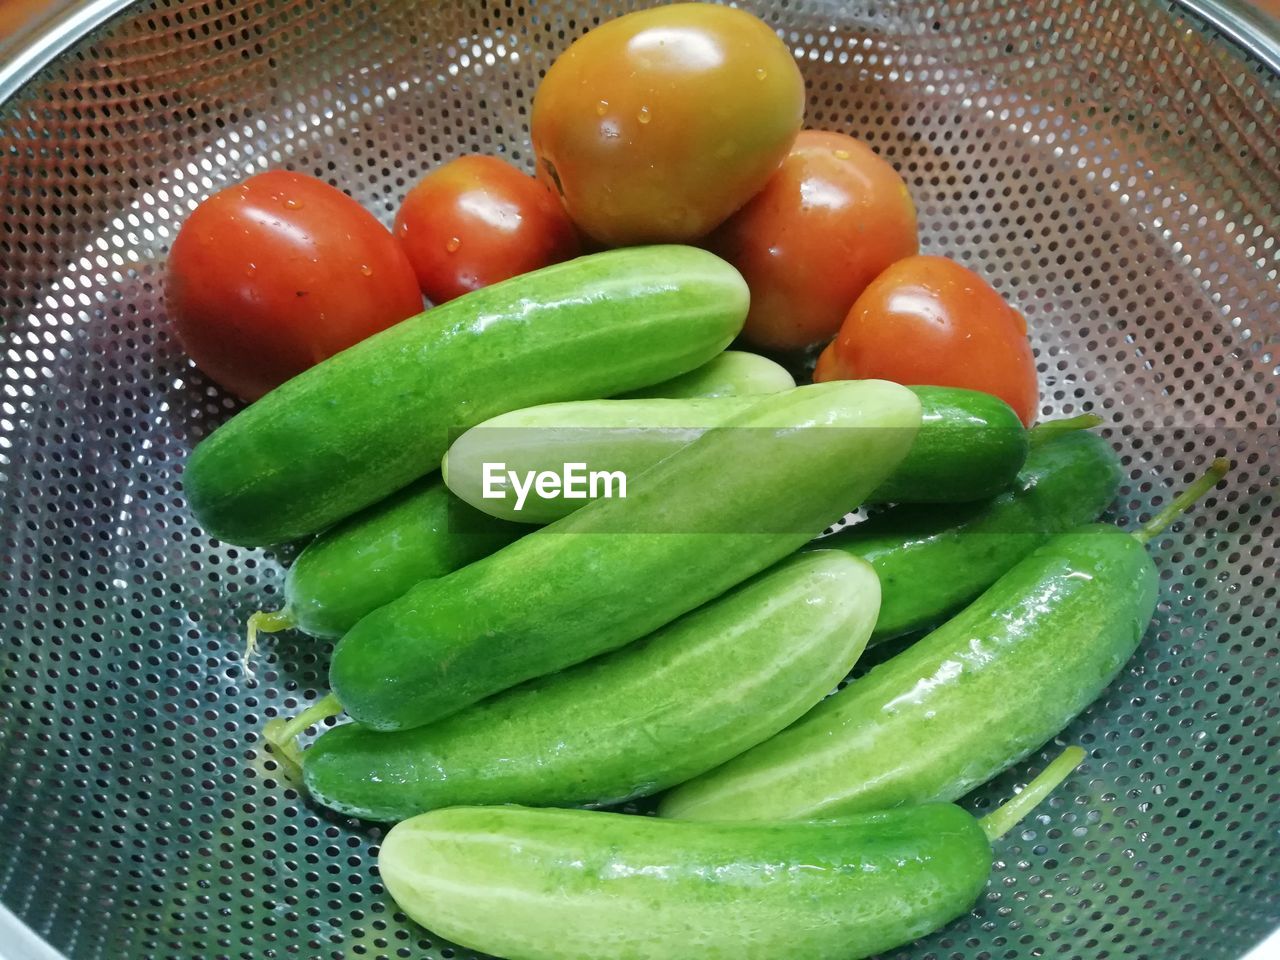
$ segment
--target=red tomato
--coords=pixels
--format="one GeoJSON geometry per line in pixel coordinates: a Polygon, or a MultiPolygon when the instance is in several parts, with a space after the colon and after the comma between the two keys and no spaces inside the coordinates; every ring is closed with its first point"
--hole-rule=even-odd
{"type": "Polygon", "coordinates": [[[708,246],[741,270],[751,290],[751,306],[744,330],[744,339],[762,348],[785,351],[799,350],[832,338],[852,304],[870,282],[893,262],[918,252],[916,214],[905,183],[892,167],[863,142],[843,134],[803,130],[779,170],[755,197],[709,238],[708,246]]]}
{"type": "Polygon", "coordinates": [[[639,11],[608,21],[576,40],[554,63],[537,89],[531,115],[531,136],[540,176],[557,189],[574,221],[596,241],[610,246],[654,242],[686,242],[703,237],[758,191],[782,161],[801,126],[805,104],[804,80],[786,44],[763,21],[744,11],[708,3],[678,3],[639,11]]]}
{"type": "Polygon", "coordinates": [[[450,162],[428,174],[407,194],[396,219],[394,230],[414,266],[421,289],[433,303],[442,303],[465,293],[576,256],[581,248],[573,225],[556,196],[544,184],[494,156],[466,156],[450,162]]]}
{"type": "Polygon", "coordinates": [[[934,256],[914,256],[894,264],[877,277],[856,301],[834,341],[821,354],[814,375],[814,381],[875,378],[911,385],[951,386],[988,392],[1006,401],[1028,426],[1035,418],[1038,400],[1036,369],[1024,317],[980,276],[950,259],[934,256]]]}
{"type": "Polygon", "coordinates": [[[389,231],[354,200],[324,182],[304,174],[279,170],[258,174],[205,200],[186,220],[175,239],[167,264],[166,301],[180,341],[197,365],[222,386],[250,401],[322,360],[422,310],[423,304],[411,264],[389,231]]]}

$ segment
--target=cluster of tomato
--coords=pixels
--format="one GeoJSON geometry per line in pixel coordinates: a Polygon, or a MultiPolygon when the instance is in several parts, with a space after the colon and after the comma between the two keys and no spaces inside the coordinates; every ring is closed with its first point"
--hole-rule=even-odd
{"type": "Polygon", "coordinates": [[[805,83],[789,51],[768,26],[745,11],[693,2],[657,8],[612,20],[578,39],[553,65],[535,93],[531,124],[537,179],[495,157],[465,156],[428,173],[405,197],[391,232],[340,190],[306,175],[279,170],[260,174],[208,199],[193,212],[173,244],[167,297],[179,334],[192,357],[215,381],[251,400],[311,365],[422,309],[422,294],[435,303],[595,248],[661,242],[702,244],[736,265],[750,285],[752,306],[742,338],[749,346],[776,353],[800,352],[826,344],[814,374],[816,380],[871,378],[985,390],[1006,400],[1028,424],[1037,412],[1036,374],[1023,318],[982,278],[949,258],[919,255],[916,216],[907,187],[894,168],[856,138],[837,133],[802,130],[805,83]]]}

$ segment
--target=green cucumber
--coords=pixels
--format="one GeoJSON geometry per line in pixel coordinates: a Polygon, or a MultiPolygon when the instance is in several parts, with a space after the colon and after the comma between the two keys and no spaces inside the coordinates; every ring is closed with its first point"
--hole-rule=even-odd
{"type": "Polygon", "coordinates": [[[196,519],[211,536],[245,546],[271,545],[315,533],[436,469],[454,432],[509,410],[550,401],[601,397],[659,382],[699,366],[723,350],[742,327],[749,293],[738,271],[708,252],[684,246],[655,246],[618,250],[582,257],[478,290],[392,327],[311,368],[240,412],[197,446],[187,464],[183,486],[196,519]]]}
{"type": "Polygon", "coordinates": [[[778,363],[753,353],[733,350],[727,350],[700,367],[662,383],[618,395],[627,399],[652,398],[669,398],[673,399],[707,397],[742,396],[774,393],[797,386],[792,375],[778,363]]]}
{"type": "MultiPolygon", "coordinates": [[[[494,497],[486,496],[486,464],[499,474],[511,471],[523,479],[543,471],[561,472],[567,464],[580,464],[581,489],[589,495],[589,473],[620,471],[629,477],[677,451],[707,430],[738,416],[762,399],[757,395],[682,400],[652,399],[569,402],[543,405],[503,414],[465,432],[449,449],[442,469],[452,492],[477,509],[506,520],[542,524],[567,516],[591,498],[540,497],[533,487],[519,497],[509,480],[494,497]]],[[[1028,437],[1016,415],[1003,401],[984,393],[951,388],[913,387],[923,406],[922,427],[906,460],[867,498],[870,503],[912,499],[918,502],[959,502],[990,496],[1009,485],[1027,456],[1028,437]]]]}
{"type": "MultiPolygon", "coordinates": [[[[1119,459],[1106,440],[1085,432],[1061,432],[1061,421],[1035,427],[1031,436],[1052,427],[1055,436],[1034,444],[1012,487],[990,501],[961,507],[903,504],[879,514],[862,523],[816,542],[814,549],[840,549],[870,561],[882,581],[882,610],[871,641],[873,645],[935,624],[976,597],[997,578],[1052,535],[1095,520],[1114,499],[1122,479],[1119,459]]],[[[1095,425],[1094,417],[1074,421],[1076,427],[1095,425]]]]}
{"type": "Polygon", "coordinates": [[[978,391],[932,386],[912,386],[923,407],[921,430],[907,458],[875,493],[874,502],[952,503],[984,499],[997,494],[1012,482],[1028,453],[1027,433],[1013,409],[997,397],[978,391]]]}
{"type": "Polygon", "coordinates": [[[330,668],[331,689],[353,719],[385,731],[430,723],[516,683],[557,670],[638,639],[797,550],[873,490],[905,455],[919,426],[920,403],[908,389],[881,380],[812,385],[765,397],[743,417],[707,434],[632,480],[627,499],[600,500],[446,577],[426,582],[362,619],[337,645],[330,668]]]}
{"type": "Polygon", "coordinates": [[[837,551],[818,551],[790,558],[642,640],[604,656],[506,691],[429,726],[385,734],[351,723],[329,730],[303,756],[304,781],[312,797],[342,814],[393,822],[438,807],[474,804],[566,805],[615,803],[657,792],[719,765],[783,729],[822,699],[851,669],[865,645],[878,610],[879,584],[870,565],[837,551]]]}
{"type": "Polygon", "coordinates": [[[604,400],[546,404],[506,413],[468,430],[453,443],[441,464],[445,482],[454,494],[474,509],[504,520],[529,524],[545,524],[567,516],[591,500],[541,496],[531,486],[522,498],[511,483],[503,485],[500,498],[486,497],[486,468],[517,473],[521,478],[542,471],[561,472],[567,464],[581,463],[585,486],[590,471],[619,471],[630,479],[686,446],[711,429],[749,412],[763,397],[757,396],[728,396],[715,398],[604,400]]]}
{"type": "Polygon", "coordinates": [[[1144,546],[1173,517],[1221,479],[1227,464],[1217,460],[1211,471],[1150,524],[1130,536],[1108,525],[1092,525],[1057,535],[1023,559],[952,620],[832,696],[783,733],[667,795],[660,814],[685,819],[780,819],[834,816],[901,805],[955,799],[1043,745],[1100,695],[1132,655],[1153,616],[1158,594],[1157,571],[1144,546]]]}
{"type": "Polygon", "coordinates": [[[992,843],[1050,793],[1079,763],[1084,751],[1070,747],[1018,796],[981,821],[954,804],[934,804],[821,822],[693,823],[583,810],[533,809],[519,806],[456,807],[423,814],[394,826],[380,845],[379,874],[398,906],[411,918],[463,947],[512,960],[747,960],[857,960],[922,937],[969,911],[986,885],[993,858],[992,843]]]}
{"type": "Polygon", "coordinates": [[[472,509],[448,492],[439,474],[431,474],[325,531],[300,552],[286,574],[284,608],[278,611],[254,614],[249,625],[251,635],[295,627],[319,638],[339,638],[365,615],[400,596],[420,581],[440,577],[490,554],[528,532],[526,527],[506,523],[472,509]]]}

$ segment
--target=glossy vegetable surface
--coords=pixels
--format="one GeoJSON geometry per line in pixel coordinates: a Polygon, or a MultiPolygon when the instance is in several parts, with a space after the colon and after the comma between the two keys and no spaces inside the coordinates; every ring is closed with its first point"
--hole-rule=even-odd
{"type": "Polygon", "coordinates": [[[785,160],[763,189],[709,237],[708,247],[735,265],[743,274],[751,290],[751,309],[743,332],[746,341],[771,350],[792,351],[823,343],[834,336],[857,298],[883,269],[918,252],[916,213],[906,185],[894,168],[862,141],[841,133],[807,130],[800,133],[785,160]]]}
{"type": "Polygon", "coordinates": [[[843,549],[872,563],[880,577],[884,594],[872,644],[934,625],[976,597],[1006,571],[1052,535],[1095,520],[1116,496],[1121,480],[1120,460],[1105,439],[1083,432],[1069,432],[1034,445],[1011,488],[991,500],[959,507],[899,505],[847,530],[816,542],[815,549],[843,549]]]}
{"type": "Polygon", "coordinates": [[[221,385],[244,399],[254,400],[313,365],[422,310],[422,300],[410,263],[390,233],[360,204],[328,183],[298,172],[275,170],[257,174],[206,199],[189,215],[176,236],[166,264],[166,306],[184,348],[200,368],[221,385]]]}
{"type": "Polygon", "coordinates": [[[618,802],[667,788],[724,762],[789,725],[825,696],[851,669],[869,636],[878,609],[879,585],[870,565],[837,551],[816,551],[787,560],[649,636],[612,653],[504,692],[427,727],[384,734],[351,723],[327,732],[304,755],[305,782],[313,798],[344,813],[368,819],[399,820],[430,809],[463,804],[508,803],[559,805],[618,802]]]}
{"type": "Polygon", "coordinates": [[[408,192],[396,217],[394,231],[413,266],[423,293],[435,304],[443,303],[465,293],[578,256],[580,244],[575,229],[557,196],[546,185],[497,157],[472,155],[457,158],[430,172],[408,192]]]}
{"type": "Polygon", "coordinates": [[[905,455],[919,426],[920,404],[911,391],[883,381],[808,386],[765,397],[745,416],[694,441],[634,480],[627,498],[598,501],[445,578],[425,583],[360,621],[337,645],[330,669],[331,688],[352,718],[380,729],[400,729],[429,723],[519,682],[563,668],[638,639],[795,551],[877,486],[905,455]]]}
{"type": "Polygon", "coordinates": [[[775,393],[796,386],[795,380],[789,372],[776,362],[756,354],[734,350],[726,350],[699,368],[662,383],[618,395],[618,399],[661,398],[707,398],[775,393]]]}
{"type": "MultiPolygon", "coordinates": [[[[606,400],[542,405],[500,415],[466,432],[454,442],[444,460],[445,481],[460,498],[484,513],[522,523],[546,523],[568,515],[595,497],[586,478],[580,482],[587,496],[571,500],[558,491],[548,496],[509,479],[498,485],[494,471],[498,465],[522,478],[536,471],[562,470],[565,464],[580,464],[579,474],[619,471],[631,478],[716,427],[754,407],[760,397],[737,396],[686,400],[606,400]]],[[[922,402],[922,423],[910,453],[866,501],[958,502],[990,496],[1009,485],[1028,452],[1026,433],[1011,410],[996,398],[972,391],[911,387],[922,402]]],[[[596,484],[596,495],[605,495],[604,482],[596,484]]]]}
{"type": "Polygon", "coordinates": [[[982,277],[951,259],[933,256],[917,256],[898,261],[881,273],[854,302],[835,339],[822,353],[814,373],[815,381],[877,377],[904,383],[960,387],[991,393],[1008,403],[1026,425],[1034,421],[1039,403],[1035,363],[1024,318],[982,277]]]}
{"type": "Polygon", "coordinates": [[[531,119],[532,140],[540,176],[559,192],[573,220],[594,239],[607,245],[698,240],[758,192],[786,155],[802,123],[805,102],[804,81],[787,47],[766,24],[745,11],[712,4],[686,3],[654,7],[610,20],[574,41],[550,68],[535,93],[531,119]]]}
{"type": "Polygon", "coordinates": [[[525,527],[511,525],[470,508],[448,492],[439,475],[433,473],[318,535],[295,559],[285,578],[285,608],[264,618],[270,632],[294,626],[315,637],[334,638],[341,636],[366,614],[395,599],[421,581],[445,575],[499,549],[528,531],[525,527]]]}
{"type": "Polygon", "coordinates": [[[469,948],[517,960],[771,960],[791,956],[815,960],[856,960],[922,936],[966,912],[984,887],[992,859],[991,845],[1051,792],[1079,764],[1084,752],[1075,747],[1067,749],[1017,796],[980,821],[952,804],[932,804],[821,822],[693,823],[579,810],[541,810],[518,807],[457,807],[421,815],[393,827],[379,853],[379,872],[398,905],[413,919],[469,948]]]}
{"type": "Polygon", "coordinates": [[[579,810],[538,810],[520,807],[457,807],[428,813],[394,826],[381,847],[378,867],[391,895],[406,913],[440,935],[468,947],[511,960],[765,960],[796,955],[811,960],[853,960],[911,940],[941,926],[970,909],[990,871],[990,846],[979,824],[957,806],[931,805],[836,822],[761,824],[689,823],[579,810]]]}
{"type": "Polygon", "coordinates": [[[499,413],[536,403],[604,396],[661,381],[697,367],[721,351],[740,328],[747,306],[747,291],[738,273],[717,257],[695,248],[669,246],[627,249],[584,257],[487,287],[400,324],[301,375],[235,416],[197,446],[188,460],[183,486],[198,523],[212,536],[241,545],[268,545],[315,533],[437,468],[453,431],[459,431],[499,413]]]}
{"type": "MultiPolygon", "coordinates": [[[[1144,545],[1177,511],[1168,511],[1133,536],[1099,523],[1057,535],[1017,564],[953,619],[829,698],[792,727],[727,764],[672,791],[663,801],[661,815],[686,819],[720,820],[824,817],[959,797],[1046,743],[1101,694],[1133,654],[1155,610],[1158,573],[1144,545]]],[[[1210,474],[1176,502],[1180,510],[1223,476],[1226,462],[1216,462],[1210,474]]]]}

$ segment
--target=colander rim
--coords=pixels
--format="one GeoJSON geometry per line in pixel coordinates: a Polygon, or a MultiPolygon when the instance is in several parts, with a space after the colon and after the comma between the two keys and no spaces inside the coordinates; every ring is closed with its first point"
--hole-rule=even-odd
{"type": "MultiPolygon", "coordinates": [[[[72,0],[46,16],[37,18],[0,45],[0,110],[44,68],[86,35],[144,0],[72,0]]],[[[1280,20],[1266,15],[1247,0],[1169,0],[1171,6],[1181,8],[1213,28],[1218,34],[1265,65],[1275,75],[1280,78],[1280,20]]],[[[64,956],[1,902],[0,905],[0,960],[67,960],[64,956]]],[[[1243,960],[1264,960],[1280,956],[1280,930],[1275,931],[1251,950],[1243,960]]]]}
{"type": "MultiPolygon", "coordinates": [[[[73,0],[45,18],[39,18],[24,30],[20,30],[6,43],[0,44],[0,109],[40,71],[89,32],[143,0],[73,0]]],[[[1267,66],[1273,74],[1280,76],[1280,20],[1264,14],[1247,0],[1170,0],[1174,6],[1180,7],[1203,20],[1223,36],[1267,66]]]]}

